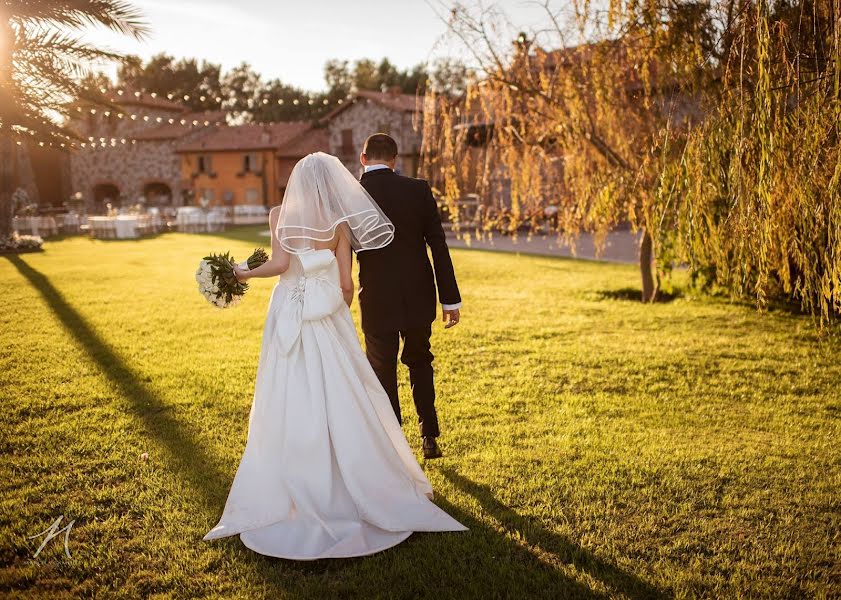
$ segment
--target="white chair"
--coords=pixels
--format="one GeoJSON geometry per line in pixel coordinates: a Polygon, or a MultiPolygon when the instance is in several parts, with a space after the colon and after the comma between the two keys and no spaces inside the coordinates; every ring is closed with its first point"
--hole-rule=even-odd
{"type": "Polygon", "coordinates": [[[97,216],[97,217],[88,217],[89,233],[92,238],[111,239],[116,238],[116,229],[114,217],[97,216]]]}
{"type": "Polygon", "coordinates": [[[207,220],[201,208],[189,206],[191,207],[179,207],[177,211],[176,220],[177,227],[179,231],[193,233],[202,231],[207,229],[207,220]]]}
{"type": "Polygon", "coordinates": [[[30,221],[29,217],[25,217],[15,216],[13,219],[13,230],[18,232],[18,234],[25,235],[30,235],[31,227],[30,221]]]}
{"type": "Polygon", "coordinates": [[[80,231],[80,227],[81,223],[79,215],[71,212],[61,215],[59,228],[63,234],[78,234],[80,231]]]}
{"type": "Polygon", "coordinates": [[[226,210],[222,209],[211,209],[207,215],[207,229],[209,232],[224,231],[227,220],[226,210]]]}
{"type": "Polygon", "coordinates": [[[268,218],[268,209],[262,205],[235,205],[234,209],[233,223],[237,225],[256,224],[263,224],[267,222],[268,218]]]}

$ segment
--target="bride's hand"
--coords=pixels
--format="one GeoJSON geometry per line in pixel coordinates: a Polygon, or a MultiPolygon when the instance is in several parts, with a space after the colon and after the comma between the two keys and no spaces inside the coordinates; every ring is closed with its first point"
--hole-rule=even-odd
{"type": "Polygon", "coordinates": [[[343,298],[349,309],[352,305],[354,295],[354,291],[352,289],[350,290],[343,289],[342,292],[343,298]]]}
{"type": "Polygon", "coordinates": [[[237,280],[241,283],[245,282],[248,278],[248,270],[242,269],[239,265],[235,265],[233,269],[234,274],[237,280]]]}

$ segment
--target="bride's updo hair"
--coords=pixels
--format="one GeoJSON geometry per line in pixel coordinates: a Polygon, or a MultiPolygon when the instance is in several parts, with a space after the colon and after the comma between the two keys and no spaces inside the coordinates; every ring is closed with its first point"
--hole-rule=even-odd
{"type": "Polygon", "coordinates": [[[363,149],[363,153],[368,160],[374,160],[391,161],[398,155],[398,149],[395,139],[384,133],[375,133],[366,139],[363,149]]]}

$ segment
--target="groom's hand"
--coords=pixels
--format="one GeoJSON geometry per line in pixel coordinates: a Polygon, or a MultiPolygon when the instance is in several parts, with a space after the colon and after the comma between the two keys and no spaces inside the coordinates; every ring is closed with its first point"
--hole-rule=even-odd
{"type": "Polygon", "coordinates": [[[447,329],[457,325],[460,319],[460,309],[448,310],[442,310],[442,321],[446,323],[444,328],[447,329]]]}

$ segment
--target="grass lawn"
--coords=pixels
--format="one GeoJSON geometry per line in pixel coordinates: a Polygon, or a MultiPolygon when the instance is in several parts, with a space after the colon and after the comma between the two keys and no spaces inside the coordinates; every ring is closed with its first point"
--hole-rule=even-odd
{"type": "MultiPolygon", "coordinates": [[[[272,281],[257,281],[240,307],[221,312],[198,295],[192,273],[205,252],[230,250],[240,259],[265,240],[253,226],[217,235],[167,234],[143,241],[97,241],[80,237],[47,243],[45,252],[0,258],[0,276],[7,308],[0,313],[0,398],[3,408],[0,477],[0,592],[4,597],[493,598],[839,597],[841,585],[841,342],[817,340],[810,319],[781,312],[757,314],[752,307],[690,295],[650,307],[624,299],[621,290],[638,285],[634,267],[464,250],[452,252],[465,302],[462,324],[447,332],[437,323],[433,339],[445,459],[424,464],[440,505],[471,528],[464,534],[416,534],[394,549],[362,559],[297,563],[263,557],[246,549],[236,537],[214,542],[200,540],[219,517],[244,445],[263,322],[272,281]],[[70,560],[63,554],[63,534],[32,558],[44,538],[26,539],[45,529],[60,515],[75,521],[69,536],[70,560]]],[[[401,372],[401,397],[412,415],[406,372],[401,372]]],[[[407,423],[406,434],[420,456],[416,427],[407,423]]]]}

